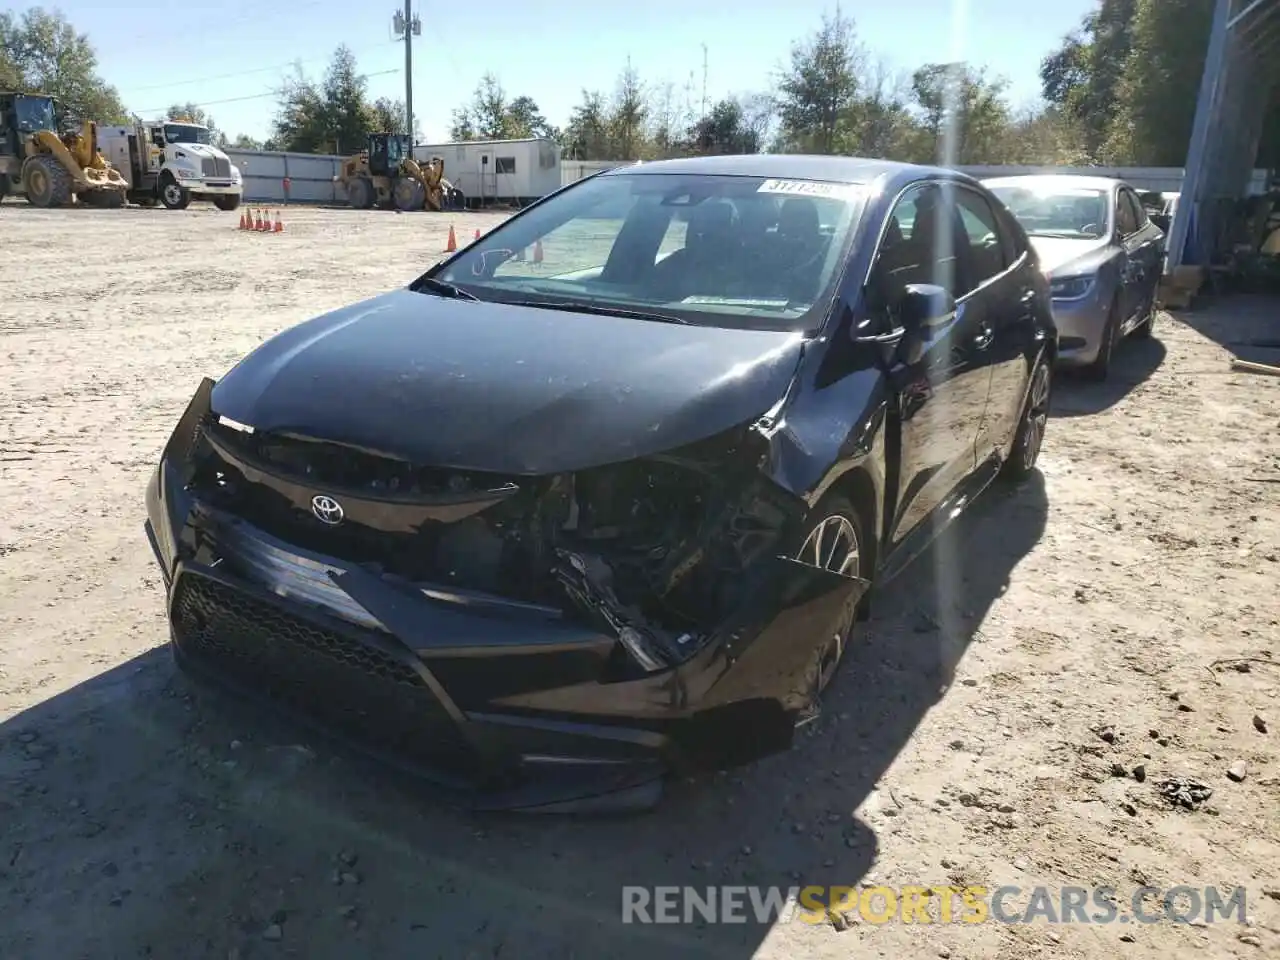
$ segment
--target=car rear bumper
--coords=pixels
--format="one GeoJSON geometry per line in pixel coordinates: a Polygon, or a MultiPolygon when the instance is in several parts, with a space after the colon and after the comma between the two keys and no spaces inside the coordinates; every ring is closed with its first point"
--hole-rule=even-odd
{"type": "Polygon", "coordinates": [[[164,575],[173,650],[180,666],[276,705],[376,757],[437,784],[479,808],[554,812],[649,807],[659,799],[663,773],[736,765],[787,748],[809,691],[805,684],[815,640],[834,630],[867,583],[780,558],[751,600],[680,666],[648,674],[618,669],[618,638],[533,607],[490,598],[433,592],[280,541],[245,522],[198,501],[184,481],[183,446],[194,430],[205,391],[180,422],[147,490],[146,534],[164,575]]]}

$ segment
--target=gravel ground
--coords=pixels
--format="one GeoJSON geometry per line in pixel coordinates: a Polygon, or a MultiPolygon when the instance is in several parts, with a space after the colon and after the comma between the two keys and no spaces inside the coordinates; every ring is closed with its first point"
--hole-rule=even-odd
{"type": "Polygon", "coordinates": [[[11,201],[0,205],[0,356],[0,893],[0,957],[522,957],[652,956],[1078,958],[1280,955],[1280,632],[1279,379],[1229,372],[1223,343],[1277,332],[1268,303],[1239,300],[1160,320],[1155,341],[1125,344],[1111,384],[1060,383],[1040,476],[1014,493],[992,492],[877,602],[870,626],[846,662],[824,719],[789,752],[729,776],[675,785],[658,812],[625,820],[477,818],[461,814],[247,707],[189,685],[170,665],[159,577],[142,532],[144,482],[201,375],[219,375],[259,341],[296,321],[403,283],[441,252],[450,222],[464,242],[497,217],[291,209],[283,236],[243,235],[216,210],[37,211],[11,201]],[[943,924],[850,922],[644,926],[619,924],[622,885],[715,884],[1114,886],[1123,909],[1139,886],[1246,887],[1248,924],[943,924]],[[1200,780],[1212,795],[1186,810],[1160,795],[1166,777],[1200,780]]]}

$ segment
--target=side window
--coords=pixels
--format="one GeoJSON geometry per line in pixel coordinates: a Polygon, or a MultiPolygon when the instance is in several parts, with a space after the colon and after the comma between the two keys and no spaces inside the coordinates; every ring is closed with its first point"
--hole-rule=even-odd
{"type": "Polygon", "coordinates": [[[495,157],[495,174],[512,174],[516,173],[516,159],[513,157],[495,157]]]}
{"type": "Polygon", "coordinates": [[[1127,236],[1135,232],[1138,228],[1138,223],[1135,217],[1134,210],[1127,197],[1125,191],[1121,190],[1117,195],[1116,216],[1117,231],[1122,236],[1127,236]]]}
{"type": "Polygon", "coordinates": [[[869,292],[871,310],[892,310],[909,284],[936,284],[955,293],[957,286],[955,247],[958,233],[949,191],[941,190],[936,184],[928,183],[912,187],[900,197],[886,220],[883,238],[873,266],[869,292]]]}
{"type": "Polygon", "coordinates": [[[959,286],[963,293],[967,293],[1004,271],[1008,267],[998,219],[992,207],[984,197],[970,189],[958,188],[956,192],[957,206],[968,246],[967,255],[961,260],[962,274],[959,286]]]}
{"type": "Polygon", "coordinates": [[[1131,207],[1136,225],[1135,229],[1140,229],[1146,226],[1149,221],[1148,215],[1142,203],[1133,191],[1126,189],[1121,191],[1131,207]]]}

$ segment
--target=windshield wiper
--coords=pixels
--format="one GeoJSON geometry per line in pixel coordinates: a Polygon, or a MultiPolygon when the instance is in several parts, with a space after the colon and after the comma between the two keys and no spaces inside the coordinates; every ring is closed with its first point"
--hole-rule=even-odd
{"type": "Polygon", "coordinates": [[[589,302],[569,301],[544,302],[539,301],[505,301],[513,305],[542,309],[615,317],[684,325],[688,325],[689,321],[675,315],[608,306],[589,302]]]}
{"type": "Polygon", "coordinates": [[[469,301],[479,301],[478,297],[453,284],[430,277],[423,277],[418,280],[412,288],[416,292],[428,291],[439,296],[469,301]]]}

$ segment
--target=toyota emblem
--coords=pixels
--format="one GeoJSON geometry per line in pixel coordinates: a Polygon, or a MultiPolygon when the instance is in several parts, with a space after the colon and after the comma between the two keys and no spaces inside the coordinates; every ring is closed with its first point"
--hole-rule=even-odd
{"type": "Polygon", "coordinates": [[[344,511],[341,505],[334,499],[325,495],[317,495],[312,498],[311,507],[314,516],[323,523],[330,525],[338,525],[344,518],[344,511]]]}

